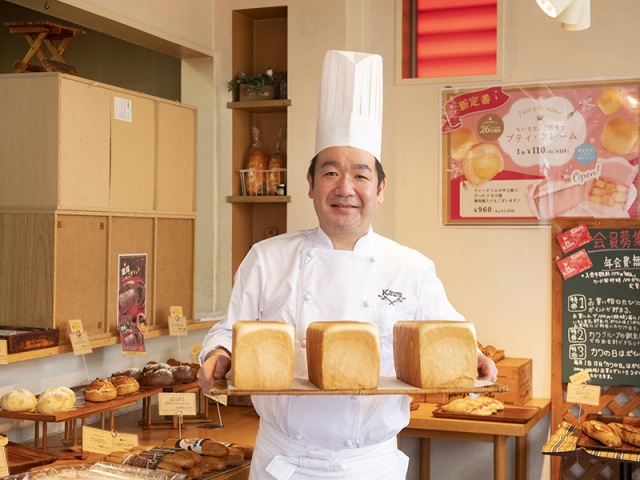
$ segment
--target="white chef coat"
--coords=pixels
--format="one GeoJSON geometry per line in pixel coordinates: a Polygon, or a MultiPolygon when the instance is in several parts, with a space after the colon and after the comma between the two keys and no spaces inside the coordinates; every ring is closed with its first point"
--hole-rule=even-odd
{"type": "MultiPolygon", "coordinates": [[[[373,323],[378,327],[381,343],[381,376],[395,376],[392,335],[394,322],[401,320],[463,320],[461,316],[449,302],[441,282],[436,275],[433,262],[420,253],[370,231],[356,243],[353,251],[335,250],[329,238],[320,228],[283,234],[254,244],[237,271],[226,318],[212,328],[204,340],[200,357],[202,361],[208,352],[220,345],[231,352],[231,334],[234,320],[277,320],[293,324],[295,328],[295,356],[294,376],[307,378],[305,329],[311,321],[353,320],[373,323]]],[[[261,419],[291,439],[315,447],[338,450],[373,446],[394,437],[409,422],[409,396],[403,395],[354,396],[253,396],[252,401],[261,419]]]]}

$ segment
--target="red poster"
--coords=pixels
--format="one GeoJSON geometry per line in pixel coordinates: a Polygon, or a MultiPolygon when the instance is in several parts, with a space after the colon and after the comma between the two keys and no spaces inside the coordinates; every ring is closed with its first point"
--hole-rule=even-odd
{"type": "Polygon", "coordinates": [[[441,120],[443,196],[443,224],[547,224],[555,217],[638,218],[638,124],[640,79],[595,82],[551,83],[522,86],[508,85],[485,88],[444,88],[441,92],[441,120]]]}
{"type": "Polygon", "coordinates": [[[119,255],[118,259],[119,267],[118,294],[118,325],[123,353],[131,355],[142,355],[146,354],[144,339],[144,335],[148,330],[148,324],[146,316],[146,270],[147,254],[136,254],[134,255],[119,255]]]}

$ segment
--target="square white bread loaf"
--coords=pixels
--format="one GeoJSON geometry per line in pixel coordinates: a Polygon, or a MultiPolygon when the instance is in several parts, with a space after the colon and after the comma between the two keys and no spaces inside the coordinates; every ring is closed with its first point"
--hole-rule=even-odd
{"type": "Polygon", "coordinates": [[[309,381],[319,388],[324,390],[347,389],[373,389],[378,387],[380,371],[380,343],[378,330],[373,324],[365,322],[347,321],[336,321],[334,322],[311,322],[307,328],[306,341],[308,372],[309,381]]]}
{"type": "Polygon", "coordinates": [[[294,365],[294,328],[291,324],[273,321],[239,321],[234,324],[232,332],[232,376],[234,387],[243,390],[275,390],[288,389],[292,388],[294,365]]]}
{"type": "Polygon", "coordinates": [[[477,372],[477,348],[475,330],[471,323],[458,321],[400,321],[395,324],[393,345],[396,376],[399,380],[419,388],[461,387],[468,388],[473,387],[477,372]]]}

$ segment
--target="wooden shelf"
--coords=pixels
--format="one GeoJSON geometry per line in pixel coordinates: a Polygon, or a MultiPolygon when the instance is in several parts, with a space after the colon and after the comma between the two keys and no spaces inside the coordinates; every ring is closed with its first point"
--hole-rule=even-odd
{"type": "Polygon", "coordinates": [[[227,203],[263,204],[291,203],[291,196],[239,196],[235,195],[233,196],[227,196],[227,203]]]}
{"type": "Polygon", "coordinates": [[[227,107],[231,109],[237,109],[254,113],[263,113],[280,112],[285,111],[287,107],[291,106],[292,102],[290,99],[284,99],[280,100],[269,100],[228,102],[227,107]]]}

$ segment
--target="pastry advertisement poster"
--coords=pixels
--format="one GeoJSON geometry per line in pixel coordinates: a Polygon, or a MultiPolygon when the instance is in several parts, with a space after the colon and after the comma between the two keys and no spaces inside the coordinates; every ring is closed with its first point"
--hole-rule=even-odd
{"type": "Polygon", "coordinates": [[[119,274],[118,279],[118,297],[117,320],[123,354],[142,355],[146,354],[144,336],[148,330],[148,323],[146,315],[146,276],[147,254],[118,255],[119,274]]]}
{"type": "Polygon", "coordinates": [[[445,225],[546,225],[555,217],[624,218],[638,218],[638,144],[640,79],[617,80],[459,88],[441,88],[441,138],[442,220],[445,225]]]}

